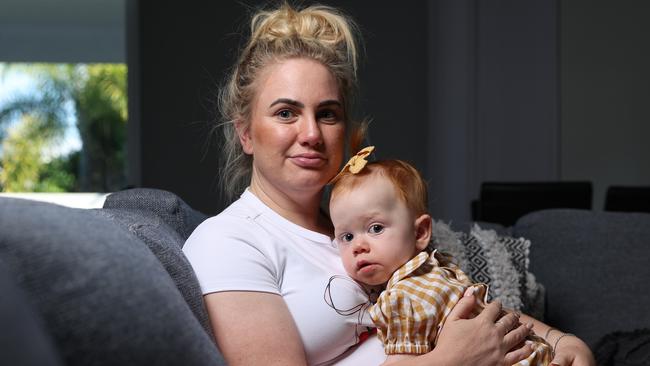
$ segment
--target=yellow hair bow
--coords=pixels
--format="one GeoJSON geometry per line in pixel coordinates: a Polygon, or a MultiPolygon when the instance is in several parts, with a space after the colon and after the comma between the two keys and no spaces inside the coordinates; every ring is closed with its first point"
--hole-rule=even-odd
{"type": "Polygon", "coordinates": [[[366,165],[369,162],[366,160],[367,156],[371,154],[375,148],[374,146],[369,146],[362,149],[349,159],[349,160],[341,170],[330,182],[331,183],[336,181],[346,170],[346,169],[350,171],[350,173],[355,174],[359,173],[366,165]]]}

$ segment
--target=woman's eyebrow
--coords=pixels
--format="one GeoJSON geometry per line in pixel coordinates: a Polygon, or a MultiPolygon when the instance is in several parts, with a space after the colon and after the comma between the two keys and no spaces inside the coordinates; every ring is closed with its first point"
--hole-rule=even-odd
{"type": "Polygon", "coordinates": [[[274,106],[274,105],[282,103],[292,105],[300,108],[304,108],[304,104],[298,101],[286,98],[279,98],[270,104],[269,108],[274,106]]]}
{"type": "Polygon", "coordinates": [[[342,105],[340,101],[336,100],[325,100],[327,101],[320,102],[318,105],[318,107],[328,106],[331,105],[335,105],[341,107],[342,105]]]}

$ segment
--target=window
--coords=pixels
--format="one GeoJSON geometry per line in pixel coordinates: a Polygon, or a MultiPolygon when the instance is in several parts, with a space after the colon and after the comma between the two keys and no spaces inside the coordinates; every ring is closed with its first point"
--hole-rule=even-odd
{"type": "Polygon", "coordinates": [[[56,202],[77,207],[97,207],[103,200],[104,193],[123,188],[125,184],[126,104],[126,62],[125,32],[126,0],[109,0],[93,1],[73,0],[54,3],[44,0],[0,1],[0,114],[0,195],[9,195],[56,202]],[[97,193],[27,193],[23,192],[101,192],[97,193]]]}
{"type": "Polygon", "coordinates": [[[121,189],[126,185],[125,166],[125,152],[127,109],[126,84],[126,65],[120,64],[22,64],[0,64],[0,139],[0,189],[5,192],[109,192],[121,189]]]}

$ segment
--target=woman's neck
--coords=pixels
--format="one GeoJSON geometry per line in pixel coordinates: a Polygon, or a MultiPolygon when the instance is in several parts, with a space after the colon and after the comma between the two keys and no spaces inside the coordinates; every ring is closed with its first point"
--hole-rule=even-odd
{"type": "Polygon", "coordinates": [[[281,190],[269,184],[264,184],[258,180],[252,178],[249,190],[269,207],[281,216],[294,223],[307,229],[324,234],[324,235],[333,236],[333,229],[329,220],[323,214],[320,209],[320,204],[322,197],[322,190],[314,193],[281,190]]]}

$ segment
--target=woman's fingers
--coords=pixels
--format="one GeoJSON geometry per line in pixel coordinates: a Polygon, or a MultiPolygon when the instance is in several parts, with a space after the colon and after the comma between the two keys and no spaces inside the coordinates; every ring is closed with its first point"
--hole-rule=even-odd
{"type": "Polygon", "coordinates": [[[518,348],[506,353],[505,358],[505,365],[512,365],[517,363],[525,359],[531,355],[533,351],[533,347],[527,343],[522,346],[523,347],[518,348]]]}
{"type": "Polygon", "coordinates": [[[471,318],[473,313],[476,306],[476,299],[472,291],[468,290],[465,294],[457,303],[452,309],[448,317],[449,320],[467,319],[471,318]]]}
{"type": "Polygon", "coordinates": [[[479,315],[478,317],[488,322],[495,323],[499,317],[501,313],[502,307],[500,301],[495,301],[488,304],[479,315]]]}
{"type": "Polygon", "coordinates": [[[499,327],[502,333],[501,334],[505,336],[509,331],[515,328],[519,325],[519,316],[515,313],[507,313],[494,323],[499,327]]]}
{"type": "Polygon", "coordinates": [[[512,349],[523,342],[528,335],[529,335],[532,328],[532,323],[526,324],[520,324],[514,329],[508,332],[504,335],[503,342],[505,349],[511,350],[512,349]]]}

